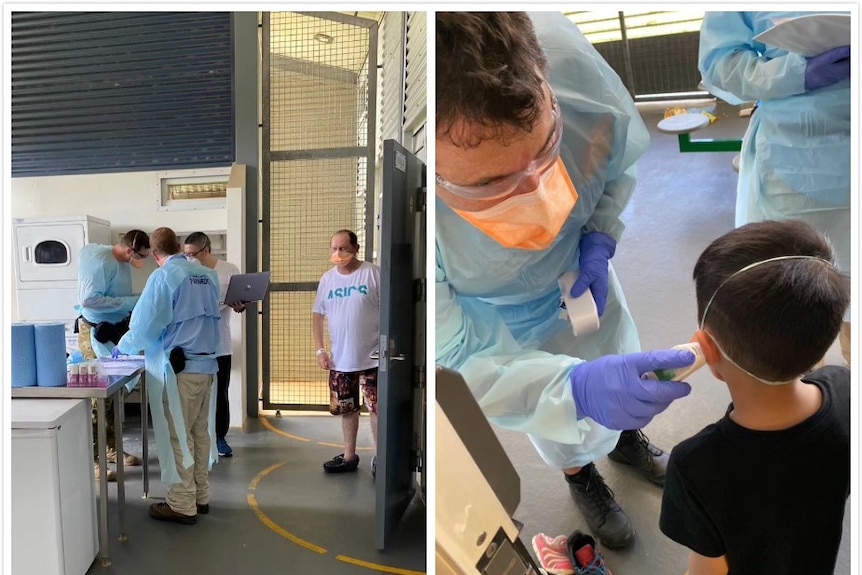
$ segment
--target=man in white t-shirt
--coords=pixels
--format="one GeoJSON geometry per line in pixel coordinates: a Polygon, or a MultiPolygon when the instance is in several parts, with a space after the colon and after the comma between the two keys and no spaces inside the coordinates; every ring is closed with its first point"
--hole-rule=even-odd
{"type": "Polygon", "coordinates": [[[225,457],[232,457],[232,449],[226,441],[226,436],[229,426],[229,402],[228,391],[230,380],[232,347],[230,329],[231,309],[238,313],[245,311],[245,304],[241,302],[229,305],[223,304],[231,276],[241,273],[236,265],[217,258],[211,254],[211,241],[204,232],[193,232],[184,241],[184,254],[189,261],[197,261],[215,271],[218,275],[220,291],[219,299],[220,307],[219,329],[220,333],[220,348],[218,358],[215,429],[218,454],[225,457]]]}
{"type": "MultiPolygon", "coordinates": [[[[366,407],[370,413],[371,430],[376,446],[377,440],[377,380],[378,360],[369,357],[378,350],[380,295],[380,271],[377,265],[358,259],[359,246],[356,234],[343,228],[333,235],[330,243],[331,253],[330,262],[335,265],[321,277],[313,307],[313,335],[316,347],[316,358],[319,368],[329,370],[330,414],[341,415],[345,451],[323,465],[325,473],[355,472],[359,463],[359,457],[356,451],[360,404],[359,392],[362,387],[366,407]],[[331,351],[327,352],[324,345],[324,317],[326,317],[331,341],[331,351]]],[[[376,475],[376,454],[371,461],[372,475],[376,475]]]]}

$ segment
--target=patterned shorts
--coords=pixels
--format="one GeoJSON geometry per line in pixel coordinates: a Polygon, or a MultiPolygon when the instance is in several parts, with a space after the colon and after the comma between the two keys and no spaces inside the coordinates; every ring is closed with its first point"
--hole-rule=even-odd
{"type": "Polygon", "coordinates": [[[367,409],[373,413],[377,413],[377,378],[378,368],[372,368],[367,370],[352,372],[340,372],[332,370],[329,373],[330,401],[330,413],[335,416],[360,411],[359,393],[361,384],[367,409]]]}

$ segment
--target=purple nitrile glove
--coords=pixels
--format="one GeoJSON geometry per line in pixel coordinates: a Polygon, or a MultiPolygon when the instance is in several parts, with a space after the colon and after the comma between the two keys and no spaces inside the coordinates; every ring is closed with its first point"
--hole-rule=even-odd
{"type": "Polygon", "coordinates": [[[595,231],[583,235],[580,240],[579,247],[579,264],[580,270],[578,278],[572,286],[569,294],[573,297],[578,297],[590,288],[596,304],[598,315],[602,315],[605,308],[608,292],[608,277],[609,271],[608,262],[615,252],[616,242],[607,233],[595,231]]]}
{"type": "Polygon", "coordinates": [[[118,358],[122,354],[118,347],[116,345],[112,350],[111,357],[114,359],[118,358]]]}
{"type": "Polygon", "coordinates": [[[679,368],[691,365],[695,360],[694,354],[685,350],[656,350],[622,355],[610,355],[576,365],[570,373],[573,394],[579,417],[589,417],[607,428],[617,430],[629,430],[640,429],[650,422],[654,416],[666,409],[671,402],[690,393],[692,387],[686,382],[664,381],[642,378],[641,375],[659,369],[679,368]]]}
{"type": "Polygon", "coordinates": [[[809,91],[829,86],[849,77],[851,72],[850,61],[850,46],[841,46],[827,51],[813,57],[808,58],[804,75],[805,90],[809,91]]]}

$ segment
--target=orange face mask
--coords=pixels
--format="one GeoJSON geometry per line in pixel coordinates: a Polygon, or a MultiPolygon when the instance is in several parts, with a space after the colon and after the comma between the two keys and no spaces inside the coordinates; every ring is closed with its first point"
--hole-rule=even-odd
{"type": "Polygon", "coordinates": [[[561,159],[559,157],[554,165],[542,177],[540,185],[532,192],[512,196],[488,209],[480,211],[453,210],[463,218],[505,247],[538,250],[547,248],[557,236],[578,198],[577,192],[569,177],[561,159]]]}
{"type": "Polygon", "coordinates": [[[336,251],[331,254],[329,259],[330,263],[337,265],[344,264],[348,263],[354,256],[346,252],[336,251]]]}

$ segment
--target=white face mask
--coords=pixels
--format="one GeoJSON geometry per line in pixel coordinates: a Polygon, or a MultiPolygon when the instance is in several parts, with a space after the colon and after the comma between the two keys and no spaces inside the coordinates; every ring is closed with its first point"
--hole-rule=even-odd
{"type": "Polygon", "coordinates": [[[193,263],[200,263],[198,259],[196,257],[192,256],[185,256],[186,260],[193,263]]]}

